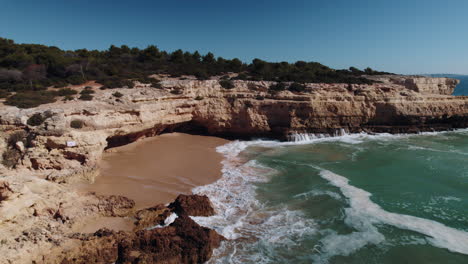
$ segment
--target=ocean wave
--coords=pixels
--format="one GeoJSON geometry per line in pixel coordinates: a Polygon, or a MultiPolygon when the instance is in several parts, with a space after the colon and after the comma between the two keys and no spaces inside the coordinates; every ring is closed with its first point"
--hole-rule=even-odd
{"type": "Polygon", "coordinates": [[[347,217],[346,222],[354,227],[363,227],[363,230],[371,230],[373,237],[367,242],[374,243],[379,240],[375,240],[377,233],[373,232],[376,224],[387,224],[402,229],[414,231],[427,236],[426,240],[432,245],[440,248],[444,248],[450,251],[468,255],[468,232],[449,227],[435,221],[408,215],[388,212],[370,200],[370,193],[349,184],[348,179],[344,177],[327,170],[319,169],[321,177],[327,180],[331,184],[339,188],[343,195],[348,198],[350,207],[345,209],[347,217]]]}
{"type": "MultiPolygon", "coordinates": [[[[304,145],[325,142],[340,142],[353,145],[370,140],[383,141],[391,141],[403,138],[452,133],[467,133],[468,129],[448,132],[427,132],[418,135],[410,134],[393,135],[389,134],[368,134],[364,133],[318,138],[297,142],[281,142],[269,140],[234,141],[218,147],[217,151],[224,155],[222,177],[214,183],[204,186],[200,186],[193,189],[194,194],[205,194],[210,198],[217,214],[210,217],[191,217],[201,225],[214,229],[228,239],[214,253],[214,257],[207,263],[269,263],[273,260],[280,261],[286,255],[282,250],[294,252],[291,248],[301,245],[302,240],[312,237],[320,242],[310,249],[309,260],[315,263],[327,263],[330,258],[338,255],[347,256],[368,245],[384,246],[388,242],[383,234],[379,232],[378,225],[386,224],[398,228],[417,232],[428,237],[419,239],[413,243],[420,244],[427,244],[468,255],[468,233],[444,225],[438,222],[413,216],[388,212],[370,200],[371,194],[349,184],[346,178],[332,172],[306,164],[320,170],[320,176],[339,189],[341,193],[322,190],[311,190],[294,196],[300,200],[311,196],[326,195],[343,202],[345,197],[349,203],[349,207],[344,209],[344,221],[347,226],[352,227],[354,231],[348,234],[342,234],[330,229],[320,229],[313,219],[308,218],[299,210],[292,210],[284,206],[273,207],[267,206],[257,199],[256,183],[268,182],[276,172],[271,168],[265,167],[253,160],[246,161],[240,154],[250,147],[282,148],[288,146],[304,145]]],[[[447,201],[457,201],[449,197],[447,201]]],[[[296,256],[288,256],[292,259],[296,256]]]]}
{"type": "Polygon", "coordinates": [[[214,251],[214,257],[207,263],[269,263],[273,259],[280,259],[282,256],[274,256],[275,252],[279,252],[283,249],[287,249],[301,244],[301,240],[317,232],[316,224],[313,220],[305,217],[301,211],[289,209],[283,206],[266,206],[256,198],[255,183],[268,181],[272,175],[276,173],[273,169],[262,166],[254,160],[244,163],[238,158],[238,154],[247,147],[258,142],[232,142],[217,148],[227,158],[223,161],[222,178],[212,184],[194,188],[192,193],[208,195],[216,211],[216,215],[209,217],[191,217],[200,225],[214,229],[228,239],[221,247],[214,251]]]}

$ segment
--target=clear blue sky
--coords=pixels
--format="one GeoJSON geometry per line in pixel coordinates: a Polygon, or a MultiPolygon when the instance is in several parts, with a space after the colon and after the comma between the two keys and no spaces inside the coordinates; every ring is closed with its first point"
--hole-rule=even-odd
{"type": "Polygon", "coordinates": [[[130,0],[126,1],[114,0],[0,0],[0,36],[13,39],[20,43],[38,43],[57,46],[64,49],[107,49],[111,44],[144,47],[153,43],[163,50],[171,51],[179,49],[204,52],[212,51],[215,55],[230,58],[237,57],[249,63],[254,57],[272,61],[294,61],[298,60],[317,61],[334,68],[347,68],[352,65],[361,68],[369,66],[376,69],[400,73],[455,73],[468,74],[468,0],[460,0],[280,0],[223,1],[219,0],[130,0]]]}

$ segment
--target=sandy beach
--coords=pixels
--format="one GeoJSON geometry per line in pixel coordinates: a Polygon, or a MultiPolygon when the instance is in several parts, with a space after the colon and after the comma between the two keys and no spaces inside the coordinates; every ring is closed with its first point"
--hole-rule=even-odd
{"type": "Polygon", "coordinates": [[[221,138],[191,135],[179,133],[171,133],[149,138],[121,147],[111,149],[104,154],[102,161],[100,174],[93,183],[82,187],[83,191],[92,191],[98,194],[111,195],[122,195],[134,200],[137,208],[149,207],[161,203],[167,203],[172,201],[181,193],[186,194],[191,193],[191,189],[197,186],[209,184],[217,180],[221,175],[221,167],[222,155],[216,152],[215,148],[228,142],[221,138]]]}

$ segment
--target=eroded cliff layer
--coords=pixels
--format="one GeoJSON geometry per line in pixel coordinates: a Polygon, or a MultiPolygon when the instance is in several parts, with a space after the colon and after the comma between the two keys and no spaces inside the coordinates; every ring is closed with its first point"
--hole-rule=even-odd
{"type": "Polygon", "coordinates": [[[468,98],[448,95],[452,93],[458,81],[453,79],[397,76],[374,76],[373,78],[382,82],[371,85],[325,84],[307,84],[304,92],[296,93],[285,91],[274,93],[269,92],[270,82],[233,81],[235,88],[223,89],[217,80],[183,80],[167,78],[162,81],[162,90],[143,86],[132,89],[117,89],[123,96],[119,98],[113,96],[116,90],[97,90],[94,101],[74,101],[60,102],[24,110],[3,106],[0,112],[1,147],[6,150],[9,137],[21,130],[25,134],[15,142],[11,142],[21,153],[17,167],[41,171],[50,171],[48,178],[57,181],[67,181],[61,175],[74,174],[91,176],[104,149],[129,143],[141,138],[175,130],[238,138],[244,138],[260,136],[283,139],[294,133],[324,133],[333,134],[340,129],[349,132],[384,132],[399,133],[450,129],[468,127],[468,98]],[[38,112],[48,117],[40,126],[27,125],[27,119],[38,112]]]}
{"type": "MultiPolygon", "coordinates": [[[[132,203],[122,198],[106,198],[89,195],[85,196],[76,194],[71,183],[83,179],[92,181],[97,174],[102,153],[105,149],[126,144],[142,138],[172,131],[182,131],[236,138],[265,137],[284,139],[296,133],[319,133],[334,134],[338,131],[353,132],[384,132],[399,133],[440,130],[468,127],[468,97],[450,96],[458,82],[454,79],[393,76],[373,76],[380,82],[372,85],[324,84],[307,84],[303,92],[280,91],[273,94],[269,88],[272,82],[233,81],[234,89],[222,88],[218,80],[200,80],[164,78],[161,82],[163,88],[157,89],[141,85],[131,89],[101,90],[95,87],[95,99],[91,101],[63,101],[28,109],[0,105],[0,176],[0,232],[6,236],[0,240],[0,251],[5,258],[0,263],[28,263],[26,256],[55,247],[63,242],[63,233],[68,232],[73,224],[93,215],[104,215],[117,216],[126,214],[132,203]],[[36,114],[41,114],[43,122],[27,122],[36,114]],[[113,95],[118,91],[122,96],[113,95]]],[[[135,241],[163,235],[156,232],[143,232],[143,239],[137,234],[108,234],[82,237],[82,241],[112,241],[106,254],[115,254],[117,247],[139,248],[135,241]]],[[[143,250],[142,256],[155,258],[143,250]]]]}

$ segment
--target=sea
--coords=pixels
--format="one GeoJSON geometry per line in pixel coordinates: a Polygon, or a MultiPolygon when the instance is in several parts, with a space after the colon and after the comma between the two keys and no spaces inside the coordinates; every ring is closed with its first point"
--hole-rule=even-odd
{"type": "MultiPolygon", "coordinates": [[[[339,136],[296,134],[289,143],[267,140],[233,141],[216,149],[224,155],[222,178],[213,184],[196,187],[192,192],[209,196],[218,214],[210,217],[192,217],[199,224],[214,229],[227,238],[215,252],[209,263],[331,263],[337,264],[388,263],[419,263],[468,264],[468,128],[454,131],[395,135],[385,134],[347,134],[342,131],[339,136]]],[[[455,94],[468,94],[468,88],[464,85],[457,87],[455,94]]]]}

